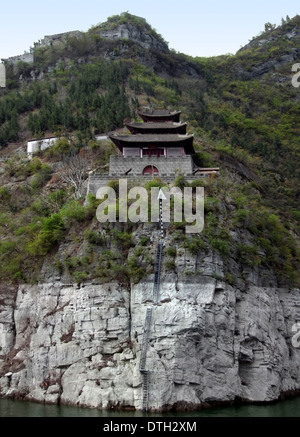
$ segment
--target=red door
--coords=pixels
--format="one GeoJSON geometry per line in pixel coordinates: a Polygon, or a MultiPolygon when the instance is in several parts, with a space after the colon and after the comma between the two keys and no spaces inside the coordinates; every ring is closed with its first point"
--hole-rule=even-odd
{"type": "Polygon", "coordinates": [[[159,175],[159,173],[158,169],[154,166],[147,166],[143,171],[143,175],[146,176],[155,176],[159,175]]]}

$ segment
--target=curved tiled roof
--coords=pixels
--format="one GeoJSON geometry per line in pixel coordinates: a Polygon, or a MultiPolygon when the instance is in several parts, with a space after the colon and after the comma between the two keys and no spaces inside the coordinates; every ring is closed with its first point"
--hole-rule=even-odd
{"type": "Polygon", "coordinates": [[[122,152],[123,147],[145,147],[153,145],[171,147],[184,147],[187,154],[194,154],[195,152],[193,145],[194,136],[192,135],[169,134],[165,135],[159,134],[148,134],[126,135],[110,134],[109,137],[122,152]]]}
{"type": "Polygon", "coordinates": [[[126,126],[130,132],[134,134],[138,133],[169,134],[186,134],[187,127],[187,123],[179,122],[152,122],[150,123],[127,123],[126,126]]]}

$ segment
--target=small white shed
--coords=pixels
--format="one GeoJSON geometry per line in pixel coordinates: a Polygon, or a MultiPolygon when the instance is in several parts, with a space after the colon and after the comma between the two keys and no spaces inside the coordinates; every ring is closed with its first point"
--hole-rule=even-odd
{"type": "Polygon", "coordinates": [[[37,152],[43,151],[55,145],[59,138],[52,137],[50,138],[45,138],[36,140],[32,140],[28,141],[27,146],[27,153],[30,158],[34,153],[39,153],[37,152]]]}

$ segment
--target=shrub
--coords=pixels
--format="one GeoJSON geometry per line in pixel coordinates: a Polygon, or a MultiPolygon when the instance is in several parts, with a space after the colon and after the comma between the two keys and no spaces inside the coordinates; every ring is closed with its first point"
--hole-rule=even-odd
{"type": "Polygon", "coordinates": [[[144,277],[145,273],[145,269],[139,265],[138,260],[136,256],[133,256],[128,259],[128,273],[130,278],[133,283],[137,283],[144,277]]]}
{"type": "Polygon", "coordinates": [[[76,221],[80,222],[84,220],[85,218],[85,209],[78,201],[74,200],[69,202],[62,208],[60,212],[62,219],[66,222],[76,221]]]}
{"type": "Polygon", "coordinates": [[[206,183],[203,179],[195,179],[197,180],[193,180],[190,185],[193,188],[201,187],[205,187],[206,183]]]}
{"type": "Polygon", "coordinates": [[[77,284],[83,283],[85,281],[89,278],[89,274],[86,272],[79,272],[77,271],[72,273],[72,276],[77,284]]]}
{"type": "Polygon", "coordinates": [[[36,174],[33,179],[31,183],[32,188],[34,189],[38,189],[42,188],[45,184],[45,183],[49,181],[51,177],[52,171],[51,167],[46,164],[43,164],[40,170],[36,174]]]}
{"type": "Polygon", "coordinates": [[[228,272],[226,272],[225,277],[225,281],[229,283],[232,287],[233,286],[236,284],[237,280],[237,278],[232,274],[228,272]]]}
{"type": "Polygon", "coordinates": [[[10,241],[5,241],[0,243],[0,255],[9,256],[11,256],[14,251],[16,250],[17,246],[17,242],[9,240],[10,241]]]}
{"type": "Polygon", "coordinates": [[[254,246],[239,244],[238,247],[238,251],[240,259],[243,263],[252,267],[259,266],[261,263],[261,257],[259,256],[259,252],[258,247],[254,246]]]}
{"type": "Polygon", "coordinates": [[[41,216],[48,216],[50,212],[49,207],[47,204],[44,200],[45,199],[39,199],[35,201],[34,201],[31,207],[32,211],[41,216]]]}
{"type": "Polygon", "coordinates": [[[65,138],[60,138],[52,147],[47,149],[45,153],[47,155],[45,156],[54,157],[62,158],[65,154],[66,155],[70,154],[71,150],[70,142],[65,138]]]}
{"type": "Polygon", "coordinates": [[[190,238],[186,237],[183,244],[184,248],[188,250],[192,255],[197,255],[200,250],[204,250],[207,246],[202,237],[196,237],[190,238]]]}
{"type": "Polygon", "coordinates": [[[139,242],[139,245],[144,247],[148,245],[147,244],[150,242],[150,238],[145,236],[141,237],[141,238],[139,242]]]}
{"type": "Polygon", "coordinates": [[[59,210],[63,205],[66,197],[66,193],[64,190],[60,189],[52,193],[48,196],[47,201],[51,205],[52,209],[57,209],[59,210]]]}
{"type": "Polygon", "coordinates": [[[6,187],[1,187],[0,190],[0,202],[4,202],[8,201],[11,197],[11,195],[10,190],[6,187]]]}
{"type": "Polygon", "coordinates": [[[86,240],[91,244],[102,246],[105,242],[105,238],[98,232],[95,231],[91,231],[87,230],[84,235],[86,240]]]}
{"type": "Polygon", "coordinates": [[[156,178],[150,181],[145,184],[145,189],[146,187],[147,191],[151,191],[151,188],[161,188],[165,185],[162,180],[161,178],[156,178]]]}
{"type": "Polygon", "coordinates": [[[45,219],[42,225],[42,228],[39,233],[36,237],[32,242],[28,244],[28,249],[29,253],[35,256],[39,255],[44,256],[60,241],[63,235],[65,230],[65,226],[61,217],[60,214],[52,214],[49,218],[45,219]]]}
{"type": "Polygon", "coordinates": [[[234,221],[237,226],[243,227],[247,227],[251,221],[251,214],[249,210],[245,209],[239,209],[235,212],[234,217],[234,221]]]}
{"type": "Polygon", "coordinates": [[[69,270],[72,270],[80,266],[81,266],[81,262],[79,258],[77,257],[70,257],[65,260],[65,264],[69,270]]]}
{"type": "Polygon", "coordinates": [[[168,256],[169,256],[173,258],[175,258],[177,254],[177,252],[176,248],[172,247],[168,248],[167,251],[168,256]]]}
{"type": "Polygon", "coordinates": [[[214,197],[206,197],[204,206],[205,210],[206,213],[211,212],[218,212],[220,202],[219,199],[218,199],[214,197]]]}
{"type": "Polygon", "coordinates": [[[174,185],[176,187],[180,187],[178,188],[183,189],[184,187],[188,187],[189,185],[185,178],[186,177],[182,174],[180,174],[176,177],[174,185]]]}
{"type": "Polygon", "coordinates": [[[201,167],[213,167],[215,164],[210,154],[203,151],[198,151],[196,154],[196,159],[198,160],[200,168],[201,167]]]}
{"type": "Polygon", "coordinates": [[[129,249],[129,248],[134,246],[133,238],[132,234],[125,231],[114,231],[113,234],[118,246],[121,248],[129,249]]]}
{"type": "Polygon", "coordinates": [[[28,176],[37,173],[42,168],[42,164],[40,160],[37,158],[35,157],[29,161],[26,165],[24,171],[25,175],[28,176]]]}
{"type": "Polygon", "coordinates": [[[87,204],[85,207],[85,214],[87,219],[91,219],[95,217],[97,208],[99,206],[100,202],[100,200],[97,200],[95,195],[89,192],[87,200],[87,204]]]}
{"type": "Polygon", "coordinates": [[[11,177],[16,175],[22,173],[22,164],[18,159],[14,158],[11,158],[7,160],[5,164],[5,169],[6,171],[11,177]]]}
{"type": "Polygon", "coordinates": [[[169,271],[175,270],[176,266],[175,261],[173,260],[169,260],[171,261],[167,261],[165,264],[166,269],[169,271]]]}
{"type": "Polygon", "coordinates": [[[230,244],[226,241],[222,239],[218,238],[214,238],[211,240],[211,244],[213,248],[217,250],[222,254],[226,256],[228,256],[230,253],[230,244]]]}

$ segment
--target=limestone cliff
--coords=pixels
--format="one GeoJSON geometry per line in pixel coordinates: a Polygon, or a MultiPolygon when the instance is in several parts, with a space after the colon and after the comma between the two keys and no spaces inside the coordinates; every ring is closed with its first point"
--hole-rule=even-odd
{"type": "MultiPolygon", "coordinates": [[[[150,373],[149,409],[164,410],[172,408],[197,408],[208,403],[230,402],[238,398],[251,401],[271,401],[279,398],[281,394],[300,390],[300,373],[299,369],[300,351],[291,344],[292,327],[300,318],[299,290],[264,287],[255,272],[250,272],[247,284],[241,280],[236,288],[225,282],[223,260],[212,252],[193,256],[181,248],[175,260],[176,269],[172,272],[163,271],[158,304],[153,303],[152,276],[128,288],[117,282],[102,284],[92,283],[80,286],[63,283],[58,279],[36,285],[21,285],[16,292],[5,288],[1,291],[0,310],[0,385],[0,395],[50,403],[60,403],[99,408],[142,408],[142,377],[139,371],[139,362],[147,307],[153,307],[153,312],[147,356],[147,367],[150,373]]],[[[151,228],[152,235],[155,246],[156,230],[151,228]]]]}
{"type": "Polygon", "coordinates": [[[104,38],[115,40],[124,39],[133,41],[137,43],[146,49],[155,49],[163,52],[167,52],[168,48],[167,44],[163,41],[153,32],[148,32],[143,28],[138,28],[135,24],[129,23],[120,24],[112,29],[101,28],[100,25],[99,35],[104,38]]]}

